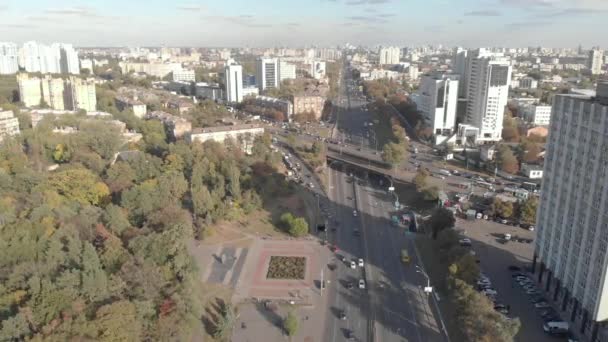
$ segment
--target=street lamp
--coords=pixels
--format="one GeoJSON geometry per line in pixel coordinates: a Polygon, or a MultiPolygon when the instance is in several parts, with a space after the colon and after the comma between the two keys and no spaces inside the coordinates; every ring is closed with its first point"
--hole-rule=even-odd
{"type": "Polygon", "coordinates": [[[424,289],[424,292],[428,294],[432,292],[432,288],[430,284],[430,278],[419,265],[416,265],[416,271],[417,273],[421,273],[427,280],[427,285],[424,289]]]}

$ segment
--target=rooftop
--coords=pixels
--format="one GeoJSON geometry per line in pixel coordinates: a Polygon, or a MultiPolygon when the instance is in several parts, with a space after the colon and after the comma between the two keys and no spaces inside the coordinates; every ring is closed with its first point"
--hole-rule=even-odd
{"type": "Polygon", "coordinates": [[[213,127],[197,128],[192,130],[192,134],[211,133],[220,132],[235,131],[246,130],[251,129],[264,128],[264,126],[259,124],[242,124],[238,125],[219,126],[213,127]]]}

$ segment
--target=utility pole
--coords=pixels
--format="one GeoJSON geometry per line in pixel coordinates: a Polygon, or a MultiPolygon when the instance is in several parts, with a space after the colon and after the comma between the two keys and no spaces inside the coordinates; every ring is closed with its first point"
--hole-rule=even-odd
{"type": "Polygon", "coordinates": [[[324,270],[325,269],[321,268],[321,277],[320,290],[321,296],[323,296],[324,282],[324,270]]]}

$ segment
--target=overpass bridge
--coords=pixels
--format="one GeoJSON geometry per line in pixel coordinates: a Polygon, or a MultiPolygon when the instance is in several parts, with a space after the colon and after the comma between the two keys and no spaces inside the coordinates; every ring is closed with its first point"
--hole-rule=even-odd
{"type": "Polygon", "coordinates": [[[386,176],[398,181],[409,182],[411,181],[411,176],[406,174],[403,170],[397,169],[391,169],[389,164],[381,160],[372,160],[360,155],[355,155],[350,153],[338,152],[328,149],[326,156],[329,163],[333,161],[343,163],[355,168],[367,171],[376,174],[386,176]]]}

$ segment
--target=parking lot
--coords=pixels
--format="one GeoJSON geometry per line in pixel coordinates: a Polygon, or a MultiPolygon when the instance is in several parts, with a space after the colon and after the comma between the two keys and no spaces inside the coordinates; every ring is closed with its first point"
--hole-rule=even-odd
{"type": "Polygon", "coordinates": [[[515,266],[521,268],[521,272],[531,265],[534,247],[534,242],[529,243],[515,241],[515,238],[528,240],[535,239],[535,232],[531,232],[522,228],[484,220],[466,220],[458,218],[456,224],[456,228],[472,241],[472,248],[475,252],[480,262],[481,271],[490,279],[492,286],[498,293],[496,297],[497,301],[510,307],[510,317],[519,317],[521,324],[521,329],[515,340],[524,342],[531,341],[558,341],[561,340],[543,332],[543,320],[539,313],[540,309],[535,309],[532,299],[520,285],[513,278],[508,266],[515,266]],[[505,233],[511,234],[511,241],[506,242],[503,238],[505,233]]]}

